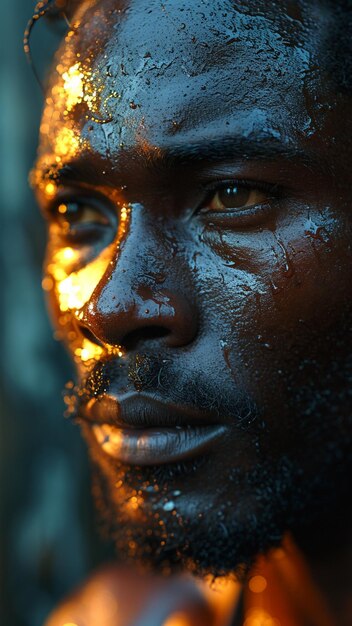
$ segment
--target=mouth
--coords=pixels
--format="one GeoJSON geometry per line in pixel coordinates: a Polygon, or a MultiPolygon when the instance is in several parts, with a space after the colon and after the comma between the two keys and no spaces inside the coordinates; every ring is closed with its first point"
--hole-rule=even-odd
{"type": "Polygon", "coordinates": [[[92,435],[100,450],[114,460],[124,464],[142,466],[167,464],[190,459],[205,453],[225,434],[226,429],[225,425],[214,423],[214,417],[204,411],[170,403],[168,404],[142,394],[134,394],[117,398],[105,395],[91,400],[82,408],[81,417],[89,424],[92,435]]]}

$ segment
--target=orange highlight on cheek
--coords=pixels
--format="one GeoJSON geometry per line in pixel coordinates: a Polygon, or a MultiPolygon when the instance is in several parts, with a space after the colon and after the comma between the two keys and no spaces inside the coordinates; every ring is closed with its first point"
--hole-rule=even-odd
{"type": "Polygon", "coordinates": [[[100,257],[82,269],[69,275],[69,276],[57,284],[56,289],[60,309],[62,312],[82,309],[91,297],[95,289],[104,275],[109,264],[110,257],[103,253],[100,257]]]}
{"type": "Polygon", "coordinates": [[[111,260],[111,252],[110,248],[105,249],[96,259],[80,270],[70,273],[66,273],[65,265],[74,262],[78,257],[78,253],[71,248],[65,248],[56,253],[54,263],[48,265],[48,271],[57,282],[55,287],[56,295],[61,312],[72,311],[79,311],[88,302],[97,286],[104,275],[111,260]]]}

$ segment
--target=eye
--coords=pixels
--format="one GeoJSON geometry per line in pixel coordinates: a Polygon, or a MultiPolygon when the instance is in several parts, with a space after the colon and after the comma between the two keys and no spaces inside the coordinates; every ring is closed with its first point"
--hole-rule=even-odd
{"type": "Polygon", "coordinates": [[[49,221],[55,229],[54,231],[61,239],[81,244],[95,244],[99,242],[105,243],[113,237],[117,227],[116,218],[117,220],[116,212],[109,205],[108,201],[99,197],[91,197],[77,196],[72,198],[63,199],[58,198],[46,211],[49,221]]]}
{"type": "Polygon", "coordinates": [[[79,228],[86,229],[90,227],[103,226],[109,226],[109,220],[100,206],[92,201],[83,199],[78,199],[70,201],[63,202],[56,206],[53,211],[55,219],[65,232],[73,231],[79,228]]]}
{"type": "Polygon", "coordinates": [[[215,212],[229,212],[256,206],[268,202],[269,198],[269,193],[267,191],[256,188],[238,184],[230,184],[211,191],[201,209],[203,213],[208,211],[215,212]]]}

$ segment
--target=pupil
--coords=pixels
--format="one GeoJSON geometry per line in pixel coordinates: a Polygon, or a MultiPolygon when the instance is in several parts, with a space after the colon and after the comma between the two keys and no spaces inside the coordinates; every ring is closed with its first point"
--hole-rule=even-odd
{"type": "Polygon", "coordinates": [[[80,206],[75,202],[71,202],[66,204],[67,210],[67,214],[70,215],[76,215],[78,212],[80,208],[80,206]]]}
{"type": "Polygon", "coordinates": [[[236,186],[226,188],[219,192],[219,199],[222,204],[227,208],[236,208],[244,206],[248,201],[250,194],[250,190],[243,188],[239,188],[236,186]]]}
{"type": "Polygon", "coordinates": [[[82,208],[80,204],[76,202],[68,202],[64,204],[65,208],[65,212],[60,210],[60,217],[67,223],[72,224],[76,222],[79,217],[82,210],[82,208]]]}

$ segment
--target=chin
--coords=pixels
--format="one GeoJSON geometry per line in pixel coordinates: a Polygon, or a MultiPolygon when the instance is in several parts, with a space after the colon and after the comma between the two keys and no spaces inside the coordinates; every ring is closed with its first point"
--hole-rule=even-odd
{"type": "Polygon", "coordinates": [[[191,463],[146,468],[129,467],[125,466],[113,467],[104,459],[97,459],[93,453],[93,480],[95,501],[104,535],[112,540],[119,559],[141,567],[169,574],[187,570],[198,576],[210,575],[216,577],[231,574],[242,580],[257,556],[280,544],[286,529],[290,524],[288,494],[292,492],[293,470],[288,464],[282,463],[275,475],[265,467],[256,467],[250,472],[231,471],[219,484],[204,485],[202,475],[207,473],[207,459],[199,459],[191,463]]]}

